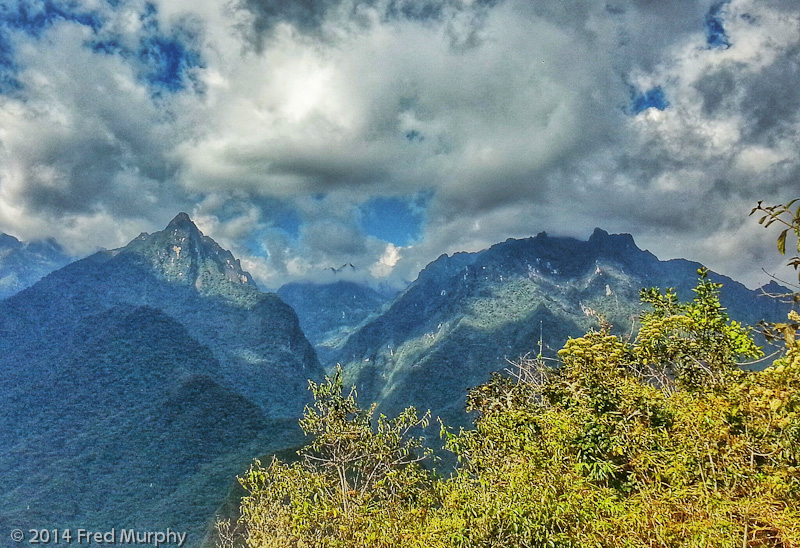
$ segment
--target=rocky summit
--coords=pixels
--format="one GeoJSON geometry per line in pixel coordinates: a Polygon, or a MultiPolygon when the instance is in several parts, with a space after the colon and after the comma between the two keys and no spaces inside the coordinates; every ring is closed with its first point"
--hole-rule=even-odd
{"type": "Polygon", "coordinates": [[[187,214],[182,212],[173,219],[164,230],[153,234],[143,233],[118,252],[134,255],[141,259],[142,263],[166,281],[193,285],[203,295],[229,296],[233,294],[247,294],[247,290],[240,290],[239,286],[258,289],[251,276],[242,270],[240,261],[233,256],[231,252],[222,248],[212,239],[203,235],[187,214]]]}

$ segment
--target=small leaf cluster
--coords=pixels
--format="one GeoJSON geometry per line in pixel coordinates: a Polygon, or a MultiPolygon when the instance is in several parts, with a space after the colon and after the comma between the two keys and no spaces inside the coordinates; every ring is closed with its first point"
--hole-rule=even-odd
{"type": "Polygon", "coordinates": [[[776,222],[786,227],[779,234],[777,241],[778,252],[782,255],[786,255],[786,242],[788,234],[792,233],[797,240],[796,244],[798,256],[791,257],[788,264],[798,271],[798,282],[800,279],[800,198],[792,200],[785,204],[780,204],[768,206],[764,206],[762,201],[759,201],[756,206],[751,210],[750,215],[757,213],[755,212],[763,213],[758,222],[766,228],[776,222]],[[796,204],[798,204],[797,208],[792,211],[792,207],[796,204]]]}
{"type": "Polygon", "coordinates": [[[690,390],[726,382],[735,371],[738,359],[761,357],[761,352],[750,336],[750,331],[737,322],[731,321],[718,299],[722,284],[709,281],[707,268],[698,270],[700,276],[693,301],[686,303],[679,303],[675,294],[671,289],[662,294],[656,287],[641,291],[641,301],[652,306],[651,310],[643,314],[635,350],[637,359],[643,367],[663,381],[675,380],[679,386],[690,390]]]}

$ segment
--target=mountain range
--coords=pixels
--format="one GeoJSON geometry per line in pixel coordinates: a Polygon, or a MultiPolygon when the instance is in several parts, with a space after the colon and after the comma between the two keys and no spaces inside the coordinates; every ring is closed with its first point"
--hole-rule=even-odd
{"type": "Polygon", "coordinates": [[[0,522],[3,529],[36,527],[144,527],[185,531],[198,540],[233,479],[256,454],[298,443],[297,420],[308,398],[307,382],[325,375],[291,308],[272,293],[261,293],[234,257],[199,231],[186,214],[180,214],[162,232],[142,234],[122,249],[100,252],[53,272],[39,282],[0,303],[0,522]]]}
{"type": "MultiPolygon", "coordinates": [[[[674,287],[683,301],[691,298],[700,264],[682,259],[663,261],[637,247],[631,235],[595,231],[587,241],[538,235],[525,240],[510,239],[481,252],[443,255],[427,266],[409,286],[395,296],[352,281],[286,284],[275,293],[261,292],[237,259],[200,231],[184,212],[160,232],[139,235],[123,248],[101,252],[54,270],[37,282],[0,302],[0,528],[143,528],[189,532],[189,546],[199,545],[216,510],[252,458],[297,446],[303,439],[296,422],[309,398],[307,384],[340,363],[364,405],[375,400],[387,415],[410,405],[431,410],[451,425],[469,425],[464,409],[466,391],[523,354],[540,352],[552,358],[567,338],[579,336],[597,325],[601,314],[622,336],[635,336],[641,287],[674,287]]],[[[711,278],[723,282],[722,301],[733,318],[748,324],[785,318],[786,305],[713,272],[711,278]]],[[[60,263],[32,261],[28,270],[41,272],[60,263]]],[[[20,254],[32,246],[0,239],[20,254]]],[[[8,261],[0,263],[0,278],[10,271],[8,261]]]]}
{"type": "MultiPolygon", "coordinates": [[[[550,237],[545,233],[523,240],[510,239],[481,252],[443,255],[426,267],[412,284],[380,312],[356,327],[331,360],[344,365],[346,375],[366,401],[376,401],[383,412],[394,413],[409,405],[427,409],[455,424],[467,424],[463,409],[467,389],[485,381],[490,372],[512,367],[509,362],[541,349],[551,359],[569,337],[579,337],[591,328],[597,328],[600,315],[613,325],[613,332],[629,337],[635,336],[637,317],[643,310],[638,293],[645,287],[675,288],[681,300],[691,300],[701,264],[683,259],[661,261],[648,251],[639,250],[630,234],[611,235],[597,228],[587,241],[550,237]]],[[[711,273],[711,280],[723,282],[722,303],[733,318],[751,326],[763,319],[784,320],[788,306],[766,296],[762,290],[753,291],[727,277],[711,273]]],[[[769,287],[771,293],[783,288],[769,287]]]]}

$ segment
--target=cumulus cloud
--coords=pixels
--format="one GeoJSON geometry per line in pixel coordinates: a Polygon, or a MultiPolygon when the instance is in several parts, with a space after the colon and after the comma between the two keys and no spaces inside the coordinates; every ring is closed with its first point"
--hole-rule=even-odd
{"type": "Polygon", "coordinates": [[[638,242],[663,258],[685,255],[751,284],[765,282],[761,267],[776,270],[781,260],[767,252],[774,237],[746,216],[756,201],[779,202],[795,197],[798,171],[800,9],[792,1],[768,0],[695,1],[583,0],[573,2],[509,0],[344,0],[204,2],[123,0],[115,6],[86,0],[49,13],[35,29],[20,20],[7,25],[0,39],[11,53],[1,80],[16,83],[0,92],[0,229],[25,238],[53,236],[76,253],[121,244],[141,230],[157,230],[179,210],[189,210],[203,230],[234,251],[265,288],[352,262],[361,274],[399,282],[413,279],[420,268],[443,252],[474,251],[510,237],[524,237],[542,230],[585,238],[595,226],[634,234],[638,242]],[[385,230],[394,209],[420,209],[397,223],[415,221],[396,239],[385,230]],[[375,222],[383,204],[387,222],[375,222]]]}

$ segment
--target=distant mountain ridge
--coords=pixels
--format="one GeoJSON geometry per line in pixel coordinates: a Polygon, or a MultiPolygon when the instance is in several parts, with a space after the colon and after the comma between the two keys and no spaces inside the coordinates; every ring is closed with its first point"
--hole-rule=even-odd
{"type": "MultiPolygon", "coordinates": [[[[587,241],[548,237],[546,232],[524,240],[510,239],[479,252],[443,255],[428,265],[411,285],[390,303],[382,314],[366,322],[353,332],[333,359],[345,365],[346,372],[366,401],[378,401],[385,412],[393,412],[410,404],[461,421],[466,390],[486,380],[490,371],[506,369],[508,361],[537,350],[541,333],[546,354],[553,356],[568,337],[578,337],[597,324],[597,314],[603,314],[618,334],[635,334],[633,323],[642,309],[638,293],[643,287],[675,287],[681,300],[690,300],[700,264],[682,259],[659,261],[653,254],[639,249],[629,234],[611,235],[597,228],[587,241]]],[[[752,325],[763,319],[785,319],[785,306],[728,278],[711,273],[711,279],[724,282],[722,301],[734,319],[752,325]]]]}
{"type": "Polygon", "coordinates": [[[32,285],[46,275],[55,270],[67,264],[71,259],[54,240],[42,240],[24,243],[14,237],[0,232],[0,301],[32,285]]]}
{"type": "Polygon", "coordinates": [[[370,314],[376,313],[388,299],[386,295],[378,292],[366,285],[350,281],[338,281],[333,283],[321,284],[310,282],[298,282],[286,284],[277,290],[277,294],[296,311],[302,328],[309,340],[315,347],[323,364],[328,362],[354,328],[367,318],[370,314]]]}

